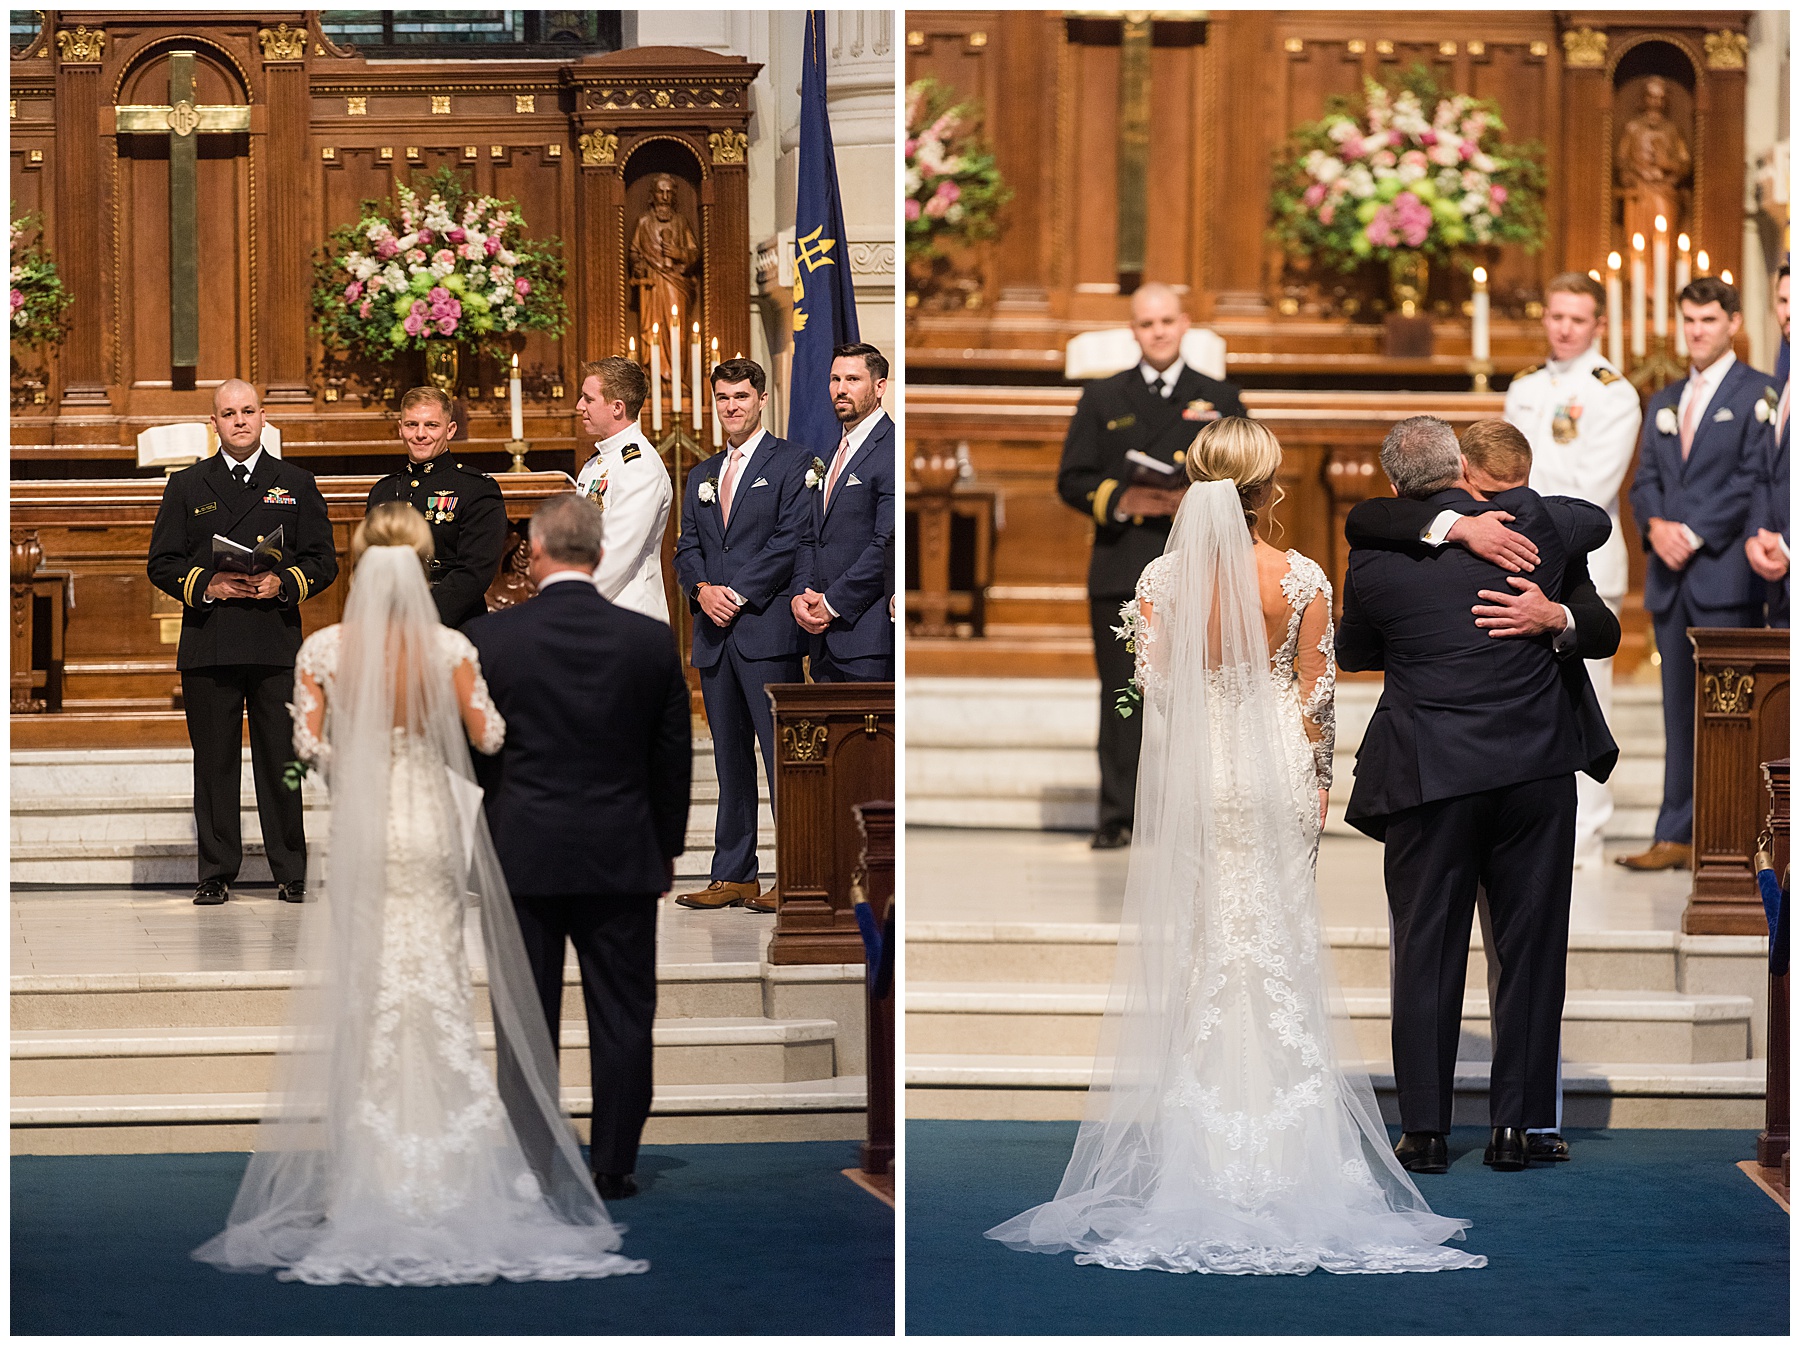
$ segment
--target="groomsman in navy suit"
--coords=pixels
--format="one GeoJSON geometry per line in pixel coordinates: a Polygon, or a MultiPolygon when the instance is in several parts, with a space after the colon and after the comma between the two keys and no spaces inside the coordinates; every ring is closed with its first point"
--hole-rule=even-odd
{"type": "MultiPolygon", "coordinates": [[[[1752,569],[1767,585],[1767,619],[1769,627],[1789,627],[1789,572],[1791,568],[1789,514],[1789,431],[1791,407],[1791,386],[1783,374],[1784,360],[1778,357],[1776,381],[1779,388],[1774,411],[1774,433],[1767,442],[1768,451],[1757,471],[1745,548],[1752,569]]],[[[1784,263],[1777,272],[1774,309],[1781,329],[1783,353],[1787,349],[1790,331],[1790,266],[1784,263]]]]}
{"type": "Polygon", "coordinates": [[[1665,387],[1651,398],[1641,435],[1638,465],[1630,496],[1634,517],[1643,531],[1647,560],[1644,598],[1660,655],[1665,736],[1665,785],[1652,846],[1643,854],[1620,858],[1618,863],[1637,870],[1684,868],[1691,864],[1695,672],[1689,627],[1761,627],[1765,590],[1751,570],[1745,547],[1755,476],[1769,453],[1775,398],[1771,379],[1736,360],[1730,346],[1742,323],[1740,298],[1734,287],[1710,275],[1692,281],[1677,297],[1692,367],[1687,380],[1665,387]]]}
{"type": "Polygon", "coordinates": [[[799,552],[792,611],[797,624],[810,636],[811,674],[815,682],[892,681],[894,677],[894,625],[890,610],[895,488],[895,424],[880,406],[890,366],[875,346],[858,343],[835,348],[829,392],[843,432],[830,462],[815,460],[807,482],[812,489],[808,533],[799,552]]]}
{"type": "Polygon", "coordinates": [[[687,478],[674,565],[694,617],[691,662],[700,673],[702,694],[713,740],[719,795],[711,879],[705,890],[676,898],[680,905],[710,910],[758,901],[756,750],[760,747],[772,799],[774,788],[773,720],[766,685],[803,682],[802,637],[791,612],[796,556],[806,530],[808,456],[797,446],[769,434],[760,424],[768,388],[762,367],[739,357],[715,366],[711,375],[716,411],[728,439],[725,449],[692,468],[687,478]]]}

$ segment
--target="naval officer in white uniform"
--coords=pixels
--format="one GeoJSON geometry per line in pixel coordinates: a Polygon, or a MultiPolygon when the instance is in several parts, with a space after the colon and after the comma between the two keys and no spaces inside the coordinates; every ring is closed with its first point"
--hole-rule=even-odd
{"type": "Polygon", "coordinates": [[[597,439],[596,452],[578,471],[576,490],[603,508],[603,554],[594,578],[597,589],[611,602],[667,623],[670,619],[662,567],[662,542],[672,503],[672,482],[667,468],[639,427],[638,416],[649,389],[642,366],[622,356],[581,365],[582,383],[577,405],[585,432],[597,439]]]}
{"type": "MultiPolygon", "coordinates": [[[[1514,376],[1506,394],[1503,417],[1525,435],[1533,451],[1529,486],[1541,495],[1579,496],[1605,509],[1613,520],[1613,535],[1589,557],[1590,573],[1598,592],[1617,616],[1628,584],[1628,552],[1619,523],[1620,488],[1636,447],[1642,412],[1635,388],[1600,354],[1605,325],[1605,293],[1599,282],[1584,274],[1566,273],[1551,279],[1546,288],[1543,322],[1549,346],[1550,360],[1514,376]]],[[[1578,869],[1596,869],[1602,862],[1603,833],[1614,809],[1609,786],[1579,774],[1575,864],[1578,869]]],[[[1588,673],[1601,706],[1610,721],[1612,697],[1612,659],[1588,661],[1588,673]]]]}

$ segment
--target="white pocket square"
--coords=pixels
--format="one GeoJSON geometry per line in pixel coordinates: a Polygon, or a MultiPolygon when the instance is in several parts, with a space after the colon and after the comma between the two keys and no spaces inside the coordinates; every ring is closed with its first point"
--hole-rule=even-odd
{"type": "Polygon", "coordinates": [[[846,484],[848,486],[858,486],[863,484],[860,479],[853,474],[848,477],[846,484]]]}
{"type": "Polygon", "coordinates": [[[752,483],[752,489],[767,486],[768,483],[766,478],[759,478],[752,483]]]}
{"type": "Polygon", "coordinates": [[[1722,422],[1734,420],[1733,414],[1730,408],[1721,408],[1712,418],[1714,422],[1722,422]]]}

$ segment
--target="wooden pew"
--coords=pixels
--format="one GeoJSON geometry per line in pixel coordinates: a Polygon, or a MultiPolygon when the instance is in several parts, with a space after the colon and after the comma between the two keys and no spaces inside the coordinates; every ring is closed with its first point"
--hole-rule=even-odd
{"type": "MultiPolygon", "coordinates": [[[[12,488],[12,528],[15,556],[15,671],[20,633],[17,599],[21,583],[36,583],[45,570],[68,572],[71,605],[64,639],[61,711],[13,714],[12,743],[19,748],[186,746],[186,729],[176,698],[180,681],[175,665],[180,605],[150,584],[144,565],[165,478],[83,481],[14,481],[12,488]],[[20,546],[34,539],[39,561],[24,579],[17,573],[20,546]]],[[[301,606],[303,629],[308,633],[339,620],[347,587],[349,542],[376,476],[320,477],[342,566],[337,581],[301,606]]],[[[572,488],[571,479],[559,471],[498,476],[513,531],[489,602],[500,606],[530,592],[521,561],[522,527],[539,501],[572,488]]]]}
{"type": "Polygon", "coordinates": [[[1689,934],[1764,934],[1768,928],[1754,878],[1756,840],[1767,810],[1759,764],[1789,756],[1788,630],[1689,628],[1696,663],[1694,783],[1693,885],[1681,926],[1689,934]]]}
{"type": "Polygon", "coordinates": [[[854,909],[854,884],[862,845],[853,809],[859,804],[892,798],[895,790],[895,683],[773,684],[766,688],[774,715],[777,882],[781,899],[768,959],[778,965],[854,963],[864,961],[863,947],[854,909]]]}

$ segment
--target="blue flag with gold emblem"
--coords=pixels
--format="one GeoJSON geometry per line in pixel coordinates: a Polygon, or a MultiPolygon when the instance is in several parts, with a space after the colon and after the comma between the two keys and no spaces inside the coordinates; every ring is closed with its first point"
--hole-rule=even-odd
{"type": "Polygon", "coordinates": [[[827,461],[835,451],[842,432],[828,393],[832,352],[836,346],[860,341],[845,225],[826,104],[824,11],[808,11],[805,27],[805,51],[802,75],[793,298],[794,351],[787,437],[827,461]]]}

